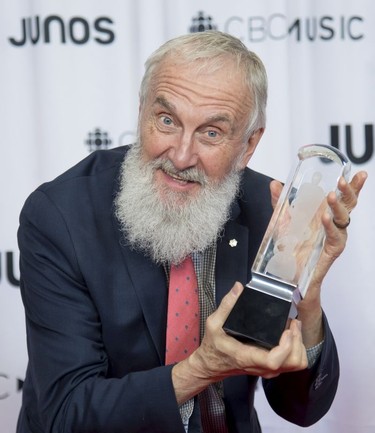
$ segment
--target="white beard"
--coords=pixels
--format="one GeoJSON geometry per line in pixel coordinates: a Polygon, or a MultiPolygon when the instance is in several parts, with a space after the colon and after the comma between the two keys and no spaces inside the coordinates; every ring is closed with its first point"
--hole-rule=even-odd
{"type": "Polygon", "coordinates": [[[219,185],[209,181],[204,173],[195,168],[182,171],[177,171],[169,160],[160,158],[150,163],[143,163],[141,155],[141,148],[140,144],[135,144],[128,152],[122,165],[121,169],[120,190],[115,201],[115,212],[127,241],[133,248],[140,251],[149,256],[158,264],[167,263],[177,264],[194,251],[202,251],[215,242],[229,217],[230,206],[238,191],[241,176],[240,171],[233,169],[219,185]],[[192,197],[188,194],[165,189],[161,194],[154,182],[154,172],[161,167],[187,180],[199,181],[201,184],[200,191],[192,197]]]}

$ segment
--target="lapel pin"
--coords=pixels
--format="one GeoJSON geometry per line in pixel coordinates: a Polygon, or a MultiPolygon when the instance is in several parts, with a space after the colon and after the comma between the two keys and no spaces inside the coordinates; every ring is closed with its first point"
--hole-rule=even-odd
{"type": "Polygon", "coordinates": [[[236,239],[231,239],[229,242],[230,247],[236,247],[238,242],[236,239]]]}

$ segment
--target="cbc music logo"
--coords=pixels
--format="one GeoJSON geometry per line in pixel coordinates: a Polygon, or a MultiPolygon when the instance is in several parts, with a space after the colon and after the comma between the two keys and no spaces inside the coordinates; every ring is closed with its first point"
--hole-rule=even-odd
{"type": "Polygon", "coordinates": [[[208,30],[217,30],[217,26],[213,23],[212,18],[211,16],[206,14],[202,11],[198,11],[198,15],[192,18],[192,23],[189,30],[192,33],[202,32],[208,30]]]}
{"type": "MultiPolygon", "coordinates": [[[[335,40],[348,40],[357,41],[361,40],[365,37],[364,28],[365,20],[363,16],[357,15],[324,15],[293,17],[287,16],[281,13],[274,13],[267,16],[256,15],[247,17],[243,16],[233,16],[227,17],[220,27],[225,32],[236,36],[242,40],[247,41],[252,43],[263,42],[267,40],[280,41],[288,39],[294,40],[297,42],[309,42],[320,41],[327,42],[335,40]]],[[[201,10],[192,18],[192,22],[190,28],[191,33],[214,29],[218,29],[212,17],[201,10]]]]}
{"type": "MultiPolygon", "coordinates": [[[[84,142],[90,152],[97,150],[102,150],[107,149],[112,147],[113,141],[108,132],[104,131],[100,128],[95,128],[94,130],[88,133],[87,137],[84,142]]],[[[127,130],[122,132],[116,141],[118,146],[128,145],[133,143],[137,140],[137,136],[136,132],[131,130],[127,130]]]]}
{"type": "Polygon", "coordinates": [[[105,16],[101,16],[91,21],[81,16],[76,16],[66,19],[57,15],[50,15],[44,18],[38,16],[21,18],[20,33],[16,36],[12,36],[8,38],[9,42],[16,47],[21,47],[28,43],[35,45],[39,43],[49,44],[50,43],[59,43],[63,44],[70,43],[78,45],[85,44],[92,40],[99,44],[111,44],[115,38],[115,34],[113,28],[114,21],[110,18],[105,16]]]}
{"type": "Polygon", "coordinates": [[[11,396],[14,392],[21,392],[23,387],[24,381],[18,378],[13,377],[8,374],[0,372],[0,401],[6,399],[11,396]]]}
{"type": "Polygon", "coordinates": [[[5,281],[10,285],[19,288],[20,284],[19,278],[16,277],[16,268],[18,270],[18,259],[15,258],[15,253],[11,251],[7,251],[0,254],[0,282],[5,281]]]}
{"type": "Polygon", "coordinates": [[[96,150],[100,150],[107,149],[111,146],[112,142],[111,138],[110,138],[108,133],[105,131],[103,131],[99,128],[95,128],[94,131],[88,133],[87,140],[86,138],[85,143],[88,147],[90,153],[96,150]]]}

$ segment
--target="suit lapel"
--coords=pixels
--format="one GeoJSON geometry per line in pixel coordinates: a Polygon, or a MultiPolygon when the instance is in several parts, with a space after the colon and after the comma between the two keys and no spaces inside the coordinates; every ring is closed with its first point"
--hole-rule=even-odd
{"type": "Polygon", "coordinates": [[[218,306],[223,297],[229,291],[236,281],[247,284],[250,264],[248,262],[248,228],[234,221],[230,221],[226,224],[224,233],[217,245],[216,270],[216,301],[218,306]]]}
{"type": "MultiPolygon", "coordinates": [[[[232,219],[226,224],[224,233],[217,245],[216,270],[216,301],[218,305],[237,280],[244,285],[249,282],[251,266],[249,262],[249,228],[232,219]]],[[[247,376],[229,377],[223,381],[224,387],[225,403],[228,413],[233,416],[233,431],[237,425],[237,420],[241,420],[240,424],[249,428],[250,424],[250,417],[248,396],[249,392],[249,385],[247,376]],[[246,396],[240,400],[239,396],[246,396]]],[[[240,213],[240,209],[237,202],[232,209],[232,217],[238,217],[240,213]]]]}
{"type": "Polygon", "coordinates": [[[124,284],[129,280],[138,298],[148,330],[156,349],[161,365],[163,364],[165,359],[166,317],[168,295],[167,282],[165,272],[162,266],[157,265],[140,253],[125,245],[121,230],[118,222],[114,216],[114,221],[115,229],[118,234],[118,240],[123,257],[124,268],[128,275],[128,279],[124,278],[124,284]]]}
{"type": "Polygon", "coordinates": [[[147,327],[150,333],[158,354],[161,364],[164,364],[165,354],[165,342],[167,302],[168,298],[166,276],[163,267],[155,265],[151,260],[147,260],[142,254],[132,251],[127,248],[123,248],[126,263],[133,286],[137,294],[144,316],[147,327]]]}

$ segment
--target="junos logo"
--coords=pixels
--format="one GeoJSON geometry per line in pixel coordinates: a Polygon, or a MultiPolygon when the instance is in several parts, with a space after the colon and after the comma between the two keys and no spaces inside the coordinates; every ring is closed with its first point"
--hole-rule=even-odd
{"type": "Polygon", "coordinates": [[[70,43],[78,45],[85,44],[92,40],[99,44],[111,44],[115,39],[115,33],[113,29],[114,22],[111,18],[103,16],[98,17],[91,22],[85,18],[80,16],[72,17],[67,20],[57,15],[51,15],[44,18],[38,16],[22,18],[20,35],[7,38],[11,44],[17,47],[21,47],[29,43],[33,45],[40,44],[59,43],[63,44],[70,43]]]}
{"type": "Polygon", "coordinates": [[[22,390],[23,384],[23,380],[16,378],[12,377],[9,375],[5,373],[0,372],[0,401],[6,399],[11,396],[14,392],[19,392],[22,390]]]}
{"type": "Polygon", "coordinates": [[[336,148],[342,150],[342,152],[346,154],[349,160],[354,164],[365,164],[374,157],[374,124],[364,124],[364,141],[363,145],[359,146],[359,149],[363,149],[361,154],[356,148],[353,138],[353,127],[349,124],[344,125],[330,125],[330,131],[331,145],[336,148]],[[345,137],[343,141],[340,140],[341,137],[345,137]]]}
{"type": "Polygon", "coordinates": [[[11,251],[0,253],[0,282],[7,281],[11,286],[18,287],[20,286],[19,278],[16,277],[16,267],[18,271],[18,262],[15,258],[15,253],[11,251]]]}

